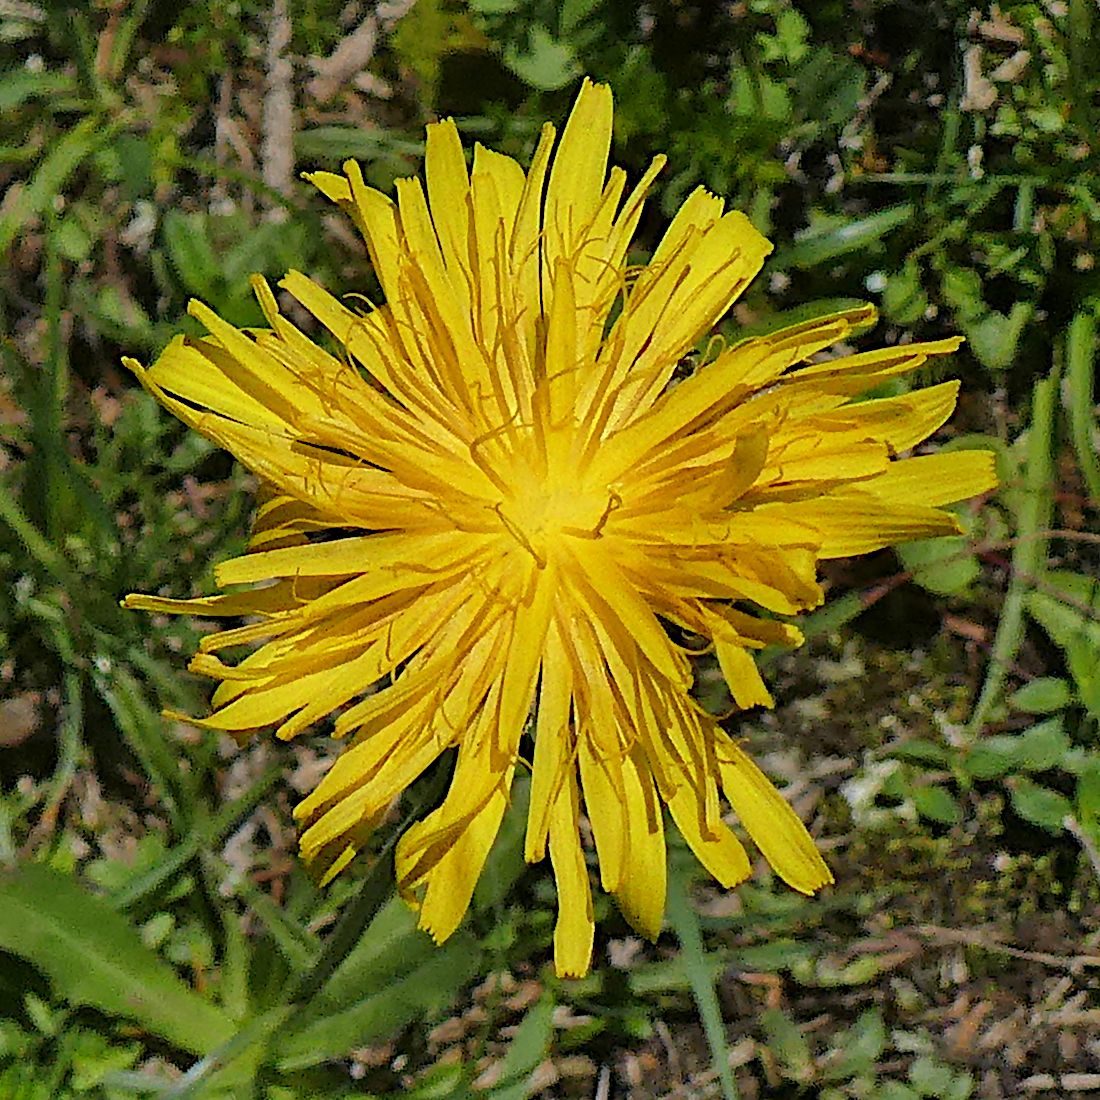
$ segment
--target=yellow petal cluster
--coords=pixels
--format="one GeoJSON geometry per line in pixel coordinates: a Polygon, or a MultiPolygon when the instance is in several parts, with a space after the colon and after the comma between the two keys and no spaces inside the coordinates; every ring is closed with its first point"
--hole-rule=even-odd
{"type": "Polygon", "coordinates": [[[329,334],[311,339],[282,315],[266,282],[253,280],[269,328],[240,332],[197,301],[189,309],[210,335],[173,341],[151,368],[127,363],[162,405],[237,457],[265,483],[248,554],[217,567],[218,585],[248,588],[192,601],[131,595],[125,605],[157,612],[243,617],[246,624],[205,637],[191,668],[220,682],[202,725],[240,735],[270,725],[285,740],[331,714],[344,751],[298,810],[303,858],[325,879],[345,866],[399,794],[447,749],[458,750],[445,801],[403,836],[396,859],[399,887],[437,941],[459,926],[505,810],[516,767],[532,771],[526,859],[551,859],[560,897],[554,951],[559,974],[582,975],[590,965],[594,923],[581,816],[589,821],[602,885],[641,934],[659,934],[666,890],[665,810],[714,878],[731,887],[750,875],[749,857],[726,821],[726,803],[781,878],[807,894],[832,880],[802,822],[736,743],[695,703],[683,632],[709,638],[738,707],[772,704],[751,651],[802,639],[778,619],[820,604],[817,561],[958,530],[945,504],[988,490],[995,482],[991,455],[971,452],[897,460],[950,416],[958,384],[951,382],[894,398],[854,400],[884,381],[957,348],[954,338],[822,360],[820,354],[872,319],[870,308],[849,310],[729,347],[681,382],[676,369],[758,272],[771,247],[746,219],[700,188],[681,206],[647,265],[628,274],[627,253],[660,157],[631,191],[621,168],[607,168],[612,126],[611,90],[585,81],[556,149],[554,127],[545,126],[529,169],[478,145],[469,170],[454,122],[428,126],[425,180],[398,180],[395,200],[365,185],[357,163],[310,179],[358,225],[386,299],[377,309],[342,301],[297,271],[279,283],[329,334]],[[234,663],[220,655],[245,642],[254,648],[234,663]]]}

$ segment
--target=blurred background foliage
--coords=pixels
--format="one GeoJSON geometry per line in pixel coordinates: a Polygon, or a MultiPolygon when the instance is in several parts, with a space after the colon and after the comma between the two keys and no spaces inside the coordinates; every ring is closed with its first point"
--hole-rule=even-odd
{"type": "MultiPolygon", "coordinates": [[[[0,776],[0,1096],[16,1098],[458,1096],[941,1098],[1086,1095],[1100,1087],[1100,586],[1095,375],[1100,215],[1100,14],[1092,0],[826,0],[649,0],[311,0],[0,2],[0,776]],[[667,932],[656,946],[641,944],[603,898],[596,970],[584,982],[557,982],[548,967],[554,892],[545,870],[521,863],[522,787],[464,929],[441,950],[416,931],[411,914],[378,894],[399,821],[381,831],[375,862],[319,893],[297,868],[289,808],[331,758],[326,737],[241,750],[160,718],[162,706],[202,709],[203,687],[181,671],[206,624],[149,621],[117,609],[125,591],[209,592],[212,564],[243,548],[253,486],[228,458],[160,412],[118,365],[123,352],[151,358],[180,327],[188,298],[196,295],[237,325],[260,321],[246,278],[300,267],[339,292],[378,293],[352,231],[295,175],[357,157],[376,187],[419,170],[424,122],[453,114],[466,136],[526,159],[544,118],[562,121],[582,74],[610,82],[616,94],[615,159],[636,175],[658,150],[670,160],[639,233],[639,261],[688,192],[700,183],[727,197],[777,243],[763,275],[721,329],[726,337],[857,299],[879,305],[878,343],[962,332],[969,342],[949,366],[966,383],[959,413],[936,446],[995,448],[1004,487],[960,514],[968,534],[829,565],[829,603],[811,618],[802,651],[764,655],[779,709],[731,719],[821,838],[839,882],[809,902],[760,877],[728,896],[713,889],[674,846],[667,932]]],[[[708,664],[698,668],[701,700],[723,713],[730,700],[708,664]]],[[[431,775],[408,794],[407,812],[432,804],[431,775]]]]}

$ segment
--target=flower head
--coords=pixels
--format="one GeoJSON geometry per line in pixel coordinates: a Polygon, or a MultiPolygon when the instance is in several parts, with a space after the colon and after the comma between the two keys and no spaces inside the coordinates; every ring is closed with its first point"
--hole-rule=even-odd
{"type": "Polygon", "coordinates": [[[676,367],[756,275],[771,247],[747,220],[701,188],[687,199],[643,269],[627,272],[627,251],[660,157],[627,195],[625,172],[607,168],[612,122],[611,90],[585,81],[555,153],[553,127],[545,126],[529,170],[478,145],[469,172],[453,121],[428,127],[425,182],[398,180],[396,202],[364,184],[358,164],[309,178],[352,217],[365,238],[386,302],[367,311],[348,306],[296,271],[279,283],[330,333],[332,354],[281,316],[267,283],[253,281],[270,328],[241,332],[195,301],[189,310],[210,332],[204,340],[177,338],[150,369],[127,362],[160,403],[239,459],[265,483],[248,554],[217,566],[218,584],[261,586],[190,601],[131,595],[126,606],[164,612],[248,617],[247,624],[205,638],[191,668],[220,681],[203,725],[242,736],[265,725],[289,739],[332,712],[344,752],[298,809],[303,857],[325,879],[344,867],[401,792],[447,748],[458,749],[453,779],[444,802],[403,836],[396,859],[399,887],[437,941],[457,928],[498,829],[517,767],[532,769],[526,859],[551,858],[560,896],[554,955],[560,974],[584,974],[590,962],[594,923],[580,815],[591,823],[602,886],[642,934],[659,933],[665,897],[664,807],[705,867],[727,887],[750,875],[747,853],[723,817],[723,796],[781,879],[809,894],[832,879],[801,821],[736,743],[693,701],[691,662],[670,629],[709,638],[738,707],[772,704],[750,651],[802,640],[798,630],[776,619],[820,604],[817,561],[958,530],[942,506],[993,487],[992,456],[971,452],[894,460],[945,422],[955,405],[957,382],[885,399],[853,401],[883,381],[957,348],[957,339],[878,350],[803,365],[872,318],[871,308],[853,309],[729,347],[676,385],[676,367]],[[235,664],[218,655],[244,642],[256,648],[235,664]]]}

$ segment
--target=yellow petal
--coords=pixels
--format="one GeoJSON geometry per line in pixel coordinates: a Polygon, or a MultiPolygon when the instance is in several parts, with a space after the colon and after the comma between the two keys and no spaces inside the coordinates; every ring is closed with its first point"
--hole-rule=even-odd
{"type": "Polygon", "coordinates": [[[717,761],[724,793],[754,842],[779,876],[797,891],[809,894],[832,882],[833,878],[805,827],[785,800],[746,754],[723,735],[716,742],[717,761]]]}
{"type": "MultiPolygon", "coordinates": [[[[656,940],[660,934],[664,912],[667,882],[666,852],[661,809],[651,774],[643,753],[636,749],[622,760],[624,809],[623,832],[623,873],[618,887],[614,892],[616,901],[627,920],[637,931],[650,940],[656,940]]],[[[590,818],[602,814],[602,809],[587,804],[590,818]]]]}
{"type": "Polygon", "coordinates": [[[579,802],[575,771],[570,769],[554,801],[549,824],[549,843],[558,896],[558,908],[554,934],[555,971],[558,977],[580,977],[587,973],[590,965],[594,935],[593,908],[587,868],[579,837],[579,802]]]}

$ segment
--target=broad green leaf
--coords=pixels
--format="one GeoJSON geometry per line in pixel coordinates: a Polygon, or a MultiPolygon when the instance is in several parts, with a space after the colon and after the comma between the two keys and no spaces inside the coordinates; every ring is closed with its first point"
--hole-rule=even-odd
{"type": "Polygon", "coordinates": [[[757,34],[757,41],[761,48],[764,63],[783,62],[794,65],[802,60],[808,49],[807,41],[811,32],[809,25],[801,14],[795,8],[787,8],[780,11],[775,18],[775,34],[757,34]]]}
{"type": "Polygon", "coordinates": [[[733,952],[732,961],[744,969],[763,972],[777,972],[785,970],[795,963],[810,963],[815,952],[810,944],[791,939],[776,939],[768,942],[742,948],[733,952]]]}
{"type": "Polygon", "coordinates": [[[981,739],[962,760],[962,766],[966,773],[974,779],[985,780],[1003,777],[1017,768],[1017,738],[1012,735],[993,735],[981,739]]]}
{"type": "Polygon", "coordinates": [[[792,962],[790,969],[793,978],[803,985],[827,988],[862,985],[874,980],[885,970],[896,966],[896,957],[890,953],[861,955],[849,963],[841,964],[835,959],[825,957],[805,962],[792,962]]]}
{"type": "Polygon", "coordinates": [[[919,1093],[903,1083],[894,1081],[887,1081],[879,1085],[874,1095],[875,1100],[919,1100],[919,1093]]]}
{"type": "Polygon", "coordinates": [[[69,1048],[67,1052],[72,1060],[72,1085],[76,1092],[90,1092],[98,1086],[107,1075],[131,1068],[142,1054],[141,1044],[112,1045],[101,1033],[85,1028],[77,1028],[68,1032],[69,1048]]]}
{"type": "Polygon", "coordinates": [[[852,1060],[870,1066],[880,1058],[886,1045],[887,1035],[881,1012],[877,1009],[868,1009],[862,1013],[856,1022],[848,1031],[846,1037],[846,1047],[852,1060]]]}
{"type": "Polygon", "coordinates": [[[742,65],[732,71],[731,89],[728,101],[730,113],[738,117],[758,121],[762,119],[781,123],[790,119],[792,104],[791,94],[786,85],[762,72],[752,72],[742,65]]]}
{"type": "Polygon", "coordinates": [[[967,1100],[973,1093],[974,1084],[972,1075],[967,1072],[961,1072],[955,1075],[943,1095],[943,1100],[967,1100]]]}
{"type": "Polygon", "coordinates": [[[1077,789],[1076,793],[1077,813],[1080,821],[1094,828],[1100,824],[1100,755],[1090,751],[1077,771],[1077,789]]]}
{"type": "Polygon", "coordinates": [[[1073,807],[1069,800],[1061,794],[1023,777],[1017,777],[1008,785],[1010,799],[1013,809],[1024,819],[1056,835],[1062,833],[1064,829],[1063,820],[1072,813],[1073,807]]]}
{"type": "Polygon", "coordinates": [[[1065,708],[1072,702],[1073,696],[1070,685],[1065,679],[1058,677],[1041,677],[1032,681],[1012,694],[1008,700],[1009,706],[1013,709],[1035,714],[1052,714],[1065,708]]]}
{"type": "Polygon", "coordinates": [[[961,320],[978,319],[989,310],[982,295],[982,281],[977,272],[969,268],[950,267],[943,274],[941,286],[944,297],[961,320]]]}
{"type": "Polygon", "coordinates": [[[322,1012],[328,1014],[359,1004],[365,992],[381,989],[400,980],[428,961],[437,950],[429,936],[418,929],[416,914],[398,898],[393,898],[381,908],[357,943],[340,964],[314,1002],[322,1012]]]}
{"type": "Polygon", "coordinates": [[[189,1052],[204,1054],[213,1049],[231,1035],[234,1027],[226,1015],[186,986],[165,962],[144,946],[136,930],[102,899],[83,890],[71,876],[61,874],[43,865],[27,864],[0,876],[0,947],[28,960],[49,976],[57,993],[71,1003],[92,1006],[104,1012],[132,1019],[146,1030],[189,1052]]]}

